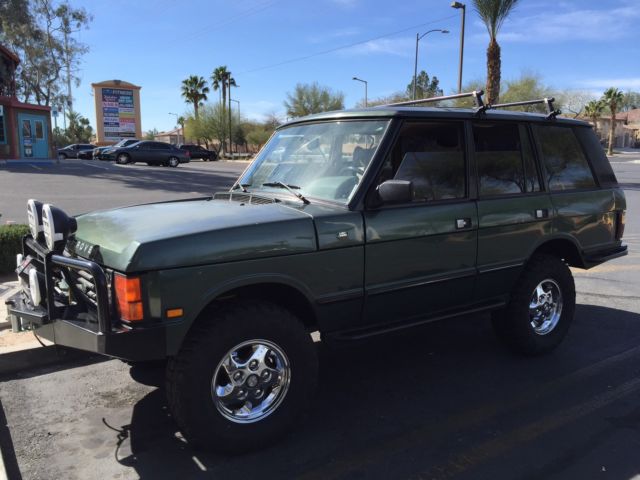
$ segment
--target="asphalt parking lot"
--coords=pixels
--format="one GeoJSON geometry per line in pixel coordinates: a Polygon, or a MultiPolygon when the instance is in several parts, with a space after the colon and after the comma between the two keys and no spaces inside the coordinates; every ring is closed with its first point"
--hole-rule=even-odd
{"type": "MultiPolygon", "coordinates": [[[[575,270],[578,306],[573,326],[562,346],[549,355],[537,358],[517,358],[502,348],[493,336],[487,316],[473,316],[430,325],[411,332],[333,349],[319,343],[321,374],[319,391],[307,419],[284,441],[248,455],[228,457],[192,450],[180,435],[165,406],[162,366],[132,367],[119,361],[90,356],[39,369],[27,370],[0,380],[0,445],[9,477],[26,479],[277,478],[329,479],[339,478],[490,479],[640,479],[640,210],[640,155],[615,157],[611,160],[628,199],[626,239],[630,254],[586,272],[575,270]]],[[[193,191],[200,195],[210,182],[232,183],[231,167],[241,170],[239,165],[193,163],[186,169],[154,169],[140,166],[130,170],[152,182],[165,180],[153,195],[191,195],[188,190],[175,190],[164,176],[167,171],[174,179],[201,178],[193,191]]],[[[103,179],[118,185],[123,196],[136,179],[116,180],[125,167],[110,166],[103,179]]],[[[15,202],[21,212],[30,193],[15,202]]],[[[63,203],[72,197],[59,196],[60,207],[75,211],[63,203]]],[[[128,203],[119,197],[95,201],[128,203]]],[[[32,173],[11,172],[29,177],[32,173]]],[[[92,198],[87,187],[86,202],[92,198]]]]}
{"type": "Polygon", "coordinates": [[[175,168],[142,165],[118,165],[112,162],[71,159],[49,164],[39,163],[12,164],[0,167],[0,222],[12,221],[26,224],[26,202],[30,197],[53,204],[74,215],[94,210],[180,198],[198,197],[229,188],[248,164],[244,161],[191,162],[175,168]]]}

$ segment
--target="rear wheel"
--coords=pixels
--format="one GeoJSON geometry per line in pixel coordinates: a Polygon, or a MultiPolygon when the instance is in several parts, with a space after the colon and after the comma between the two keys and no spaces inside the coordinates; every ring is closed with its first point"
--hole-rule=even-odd
{"type": "Polygon", "coordinates": [[[188,440],[200,448],[230,452],[248,451],[272,442],[287,432],[310,402],[317,382],[317,360],[316,351],[310,336],[296,317],[281,307],[266,303],[252,303],[227,307],[212,318],[197,325],[186,340],[178,356],[170,360],[167,367],[167,393],[170,410],[188,440]]]}
{"type": "Polygon", "coordinates": [[[168,165],[173,168],[178,167],[179,163],[180,163],[178,158],[173,156],[168,159],[168,165]]]}
{"type": "Polygon", "coordinates": [[[562,260],[554,256],[541,254],[535,256],[530,260],[513,290],[510,302],[505,309],[493,314],[493,326],[499,338],[515,351],[530,355],[540,354],[554,349],[563,339],[567,333],[575,313],[575,285],[570,270],[562,260]]]}

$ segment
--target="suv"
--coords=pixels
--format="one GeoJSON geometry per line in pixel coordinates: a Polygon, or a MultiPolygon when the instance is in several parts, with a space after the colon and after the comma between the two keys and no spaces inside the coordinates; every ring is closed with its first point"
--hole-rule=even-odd
{"type": "Polygon", "coordinates": [[[79,158],[79,154],[84,151],[92,151],[95,147],[95,145],[89,144],[72,144],[57,150],[57,155],[58,159],[79,158]]]}
{"type": "Polygon", "coordinates": [[[208,150],[203,147],[199,145],[189,144],[182,144],[178,146],[179,149],[189,151],[191,159],[201,159],[204,161],[213,161],[217,160],[217,153],[214,151],[208,150]]]}
{"type": "Polygon", "coordinates": [[[367,338],[471,312],[491,311],[496,334],[514,350],[532,356],[553,350],[566,335],[575,313],[575,288],[569,266],[586,269],[628,253],[621,241],[625,223],[625,197],[589,123],[547,115],[479,109],[451,109],[390,106],[319,114],[282,125],[230,190],[200,199],[179,200],[89,213],[73,218],[53,206],[29,200],[28,216],[32,234],[25,238],[17,269],[24,291],[13,298],[10,311],[41,336],[61,344],[131,361],[167,360],[167,389],[169,409],[191,443],[220,450],[239,451],[266,445],[291,427],[313,396],[318,374],[317,352],[309,332],[319,331],[323,341],[344,341],[367,338]]]}
{"type": "Polygon", "coordinates": [[[114,160],[121,165],[141,162],[150,165],[163,165],[172,167],[176,167],[182,163],[188,163],[190,160],[190,152],[178,149],[173,145],[164,142],[148,141],[141,141],[124,147],[113,148],[102,153],[103,158],[109,160],[114,160]]]}

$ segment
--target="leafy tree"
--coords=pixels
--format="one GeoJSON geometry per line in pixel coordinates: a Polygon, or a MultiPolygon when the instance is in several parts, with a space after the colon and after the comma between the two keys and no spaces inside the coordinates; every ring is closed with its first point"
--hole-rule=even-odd
{"type": "MultiPolygon", "coordinates": [[[[519,78],[505,82],[503,89],[506,89],[500,99],[501,103],[506,103],[530,100],[539,99],[547,97],[553,97],[553,93],[550,87],[544,85],[540,76],[534,73],[524,72],[519,78]]],[[[511,109],[516,110],[533,112],[546,113],[546,106],[543,104],[512,107],[511,109]]]]}
{"type": "MultiPolygon", "coordinates": [[[[211,78],[214,91],[220,90],[221,94],[220,100],[221,102],[223,113],[227,111],[227,89],[232,86],[237,87],[236,82],[231,73],[225,64],[216,68],[213,72],[211,78]]],[[[221,153],[224,157],[224,146],[227,137],[222,137],[221,145],[222,149],[221,153]]],[[[229,123],[231,120],[229,112],[229,123]]]]}
{"type": "Polygon", "coordinates": [[[205,104],[202,107],[198,118],[192,117],[187,118],[185,122],[184,131],[184,137],[200,139],[205,141],[207,146],[214,141],[218,141],[222,144],[228,133],[225,113],[221,106],[217,104],[205,104]]]}
{"type": "MultiPolygon", "coordinates": [[[[416,78],[416,99],[422,99],[437,96],[442,94],[442,91],[439,87],[439,80],[435,75],[431,80],[426,71],[422,70],[416,78]]],[[[406,98],[412,98],[413,92],[413,77],[406,89],[406,98]]]]}
{"type": "Polygon", "coordinates": [[[246,137],[248,143],[256,146],[258,150],[265,144],[272,134],[274,132],[266,125],[254,124],[248,131],[246,137]]]}
{"type": "Polygon", "coordinates": [[[627,91],[624,95],[623,101],[620,107],[620,112],[628,111],[633,109],[640,108],[640,92],[631,91],[627,91]]]}
{"type": "Polygon", "coordinates": [[[207,82],[202,76],[193,75],[182,81],[181,94],[186,103],[192,103],[194,108],[194,114],[197,119],[199,115],[199,107],[203,101],[207,100],[207,94],[209,93],[209,89],[207,85],[207,82]]]}
{"type": "Polygon", "coordinates": [[[584,110],[585,114],[593,123],[594,127],[594,131],[597,136],[597,120],[601,115],[605,106],[604,102],[601,100],[593,100],[586,104],[584,110]]]}
{"type": "Polygon", "coordinates": [[[582,114],[587,104],[595,98],[589,91],[573,90],[565,90],[563,91],[554,93],[554,97],[556,98],[556,105],[565,113],[569,113],[573,114],[573,118],[576,118],[582,114]]]}
{"type": "Polygon", "coordinates": [[[64,87],[73,83],[79,86],[79,80],[76,74],[81,57],[88,51],[87,47],[73,37],[74,33],[88,26],[92,18],[83,8],[73,8],[66,2],[56,3],[52,0],[3,0],[0,4],[0,43],[16,53],[20,60],[20,64],[16,73],[17,95],[23,102],[34,102],[41,105],[49,105],[63,103],[71,104],[64,87]],[[68,65],[68,74],[64,73],[68,65]]]}
{"type": "Polygon", "coordinates": [[[603,102],[608,106],[611,113],[611,127],[609,133],[608,155],[613,155],[613,150],[614,134],[615,128],[616,114],[620,105],[622,105],[624,98],[623,92],[613,87],[611,87],[604,92],[602,99],[603,102]]]}
{"type": "Polygon", "coordinates": [[[503,23],[518,2],[518,0],[473,0],[476,11],[485,25],[489,34],[490,39],[487,51],[487,82],[486,87],[487,103],[494,104],[499,102],[501,75],[501,56],[500,47],[497,41],[497,35],[503,23]]]}
{"type": "Polygon", "coordinates": [[[287,100],[283,101],[288,117],[298,117],[326,111],[339,110],[344,109],[344,94],[341,92],[333,92],[329,87],[321,86],[316,82],[312,84],[297,84],[293,93],[287,93],[287,100]]]}
{"type": "Polygon", "coordinates": [[[154,140],[155,136],[157,136],[159,132],[158,131],[156,128],[153,128],[153,129],[146,132],[144,136],[144,139],[147,140],[154,140]]]}

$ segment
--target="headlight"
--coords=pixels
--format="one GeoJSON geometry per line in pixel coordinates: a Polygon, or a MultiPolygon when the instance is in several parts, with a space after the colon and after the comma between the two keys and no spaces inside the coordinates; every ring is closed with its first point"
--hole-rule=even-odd
{"type": "Polygon", "coordinates": [[[77,222],[75,218],[69,216],[62,210],[49,204],[45,204],[42,208],[42,215],[43,231],[47,248],[53,251],[62,252],[69,236],[77,230],[77,222]]]}
{"type": "Polygon", "coordinates": [[[28,223],[30,231],[34,240],[38,241],[42,240],[43,225],[42,224],[42,212],[43,204],[35,199],[29,199],[27,203],[27,211],[28,223]]]}
{"type": "Polygon", "coordinates": [[[16,255],[16,268],[19,268],[21,265],[24,259],[23,254],[20,253],[16,255]]]}

